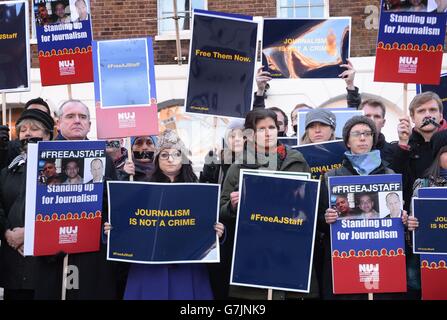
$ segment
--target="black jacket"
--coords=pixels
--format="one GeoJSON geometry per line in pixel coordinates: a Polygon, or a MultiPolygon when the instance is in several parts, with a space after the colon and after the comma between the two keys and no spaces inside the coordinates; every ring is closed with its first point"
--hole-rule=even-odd
{"type": "Polygon", "coordinates": [[[1,240],[0,255],[0,287],[11,290],[26,289],[30,290],[34,289],[34,267],[35,257],[24,257],[17,251],[9,246],[4,236],[6,230],[18,227],[24,227],[25,217],[26,177],[26,163],[11,169],[3,168],[0,175],[0,236],[1,240]]]}
{"type": "Polygon", "coordinates": [[[413,185],[416,179],[424,177],[425,172],[433,162],[432,150],[430,142],[425,142],[425,140],[421,134],[413,129],[412,133],[409,139],[409,150],[401,148],[397,143],[392,145],[393,157],[390,163],[390,167],[397,173],[402,174],[403,178],[404,209],[409,211],[413,187],[413,185]]]}
{"type": "Polygon", "coordinates": [[[17,157],[21,152],[21,148],[20,150],[21,145],[19,140],[11,140],[13,141],[8,141],[8,143],[7,144],[0,148],[0,169],[7,167],[15,157],[17,157]]]}

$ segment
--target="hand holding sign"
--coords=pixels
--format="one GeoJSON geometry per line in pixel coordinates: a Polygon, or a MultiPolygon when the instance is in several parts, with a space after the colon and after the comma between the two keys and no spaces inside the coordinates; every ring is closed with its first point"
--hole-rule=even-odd
{"type": "Polygon", "coordinates": [[[410,120],[408,116],[404,116],[406,117],[399,118],[398,130],[399,144],[403,145],[407,145],[409,140],[409,138],[411,131],[410,120]]]}

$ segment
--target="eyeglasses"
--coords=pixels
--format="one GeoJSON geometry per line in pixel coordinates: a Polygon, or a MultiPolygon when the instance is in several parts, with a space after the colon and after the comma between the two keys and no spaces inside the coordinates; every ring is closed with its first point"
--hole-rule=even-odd
{"type": "Polygon", "coordinates": [[[120,147],[120,141],[118,140],[113,140],[111,141],[106,141],[106,147],[108,148],[112,148],[119,149],[120,147]]]}
{"type": "Polygon", "coordinates": [[[170,156],[174,160],[176,160],[182,157],[180,156],[182,155],[180,151],[178,151],[171,153],[165,152],[161,152],[159,156],[160,159],[164,160],[168,160],[170,156]]]}
{"type": "Polygon", "coordinates": [[[372,137],[373,133],[372,131],[366,131],[362,132],[356,131],[354,131],[350,133],[350,136],[356,138],[360,138],[362,135],[367,138],[370,137],[372,137]]]}

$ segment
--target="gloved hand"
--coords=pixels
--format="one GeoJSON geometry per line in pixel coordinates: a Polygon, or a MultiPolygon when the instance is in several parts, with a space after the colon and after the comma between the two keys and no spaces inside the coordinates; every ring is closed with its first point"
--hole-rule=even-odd
{"type": "Polygon", "coordinates": [[[9,140],[9,131],[10,131],[9,127],[4,125],[0,125],[0,147],[1,149],[5,149],[7,147],[9,140]]]}

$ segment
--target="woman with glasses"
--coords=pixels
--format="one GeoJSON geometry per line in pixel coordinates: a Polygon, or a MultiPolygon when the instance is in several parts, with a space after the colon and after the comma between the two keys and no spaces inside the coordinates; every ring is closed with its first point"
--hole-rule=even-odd
{"type": "MultiPolygon", "coordinates": [[[[191,264],[159,264],[155,265],[137,264],[131,264],[127,279],[126,287],[124,295],[124,300],[209,300],[214,298],[210,286],[208,271],[204,264],[193,263],[191,264]]],[[[188,157],[188,151],[183,143],[174,131],[167,130],[159,136],[159,144],[155,151],[154,166],[154,171],[149,181],[153,182],[168,183],[179,183],[181,182],[190,183],[199,182],[193,171],[191,163],[188,157]]],[[[220,238],[224,231],[224,227],[222,223],[218,223],[213,227],[220,238]]],[[[104,228],[106,233],[111,227],[111,225],[106,223],[104,228]]]]}
{"type": "MultiPolygon", "coordinates": [[[[343,139],[348,151],[345,152],[345,157],[343,161],[342,167],[328,171],[325,175],[320,194],[318,229],[325,234],[324,240],[325,256],[323,268],[323,280],[322,293],[323,299],[346,299],[365,300],[369,298],[367,294],[342,294],[334,295],[332,288],[330,231],[329,225],[335,222],[338,218],[338,212],[334,209],[329,207],[328,191],[327,187],[328,181],[328,177],[335,176],[344,176],[359,175],[363,176],[394,173],[391,169],[387,168],[382,161],[379,150],[373,149],[377,141],[377,130],[374,122],[366,116],[355,116],[347,121],[343,129],[343,139]]],[[[375,299],[395,299],[404,298],[403,294],[374,294],[375,299]]],[[[408,214],[403,210],[402,217],[402,222],[406,225],[408,214]]]]}

